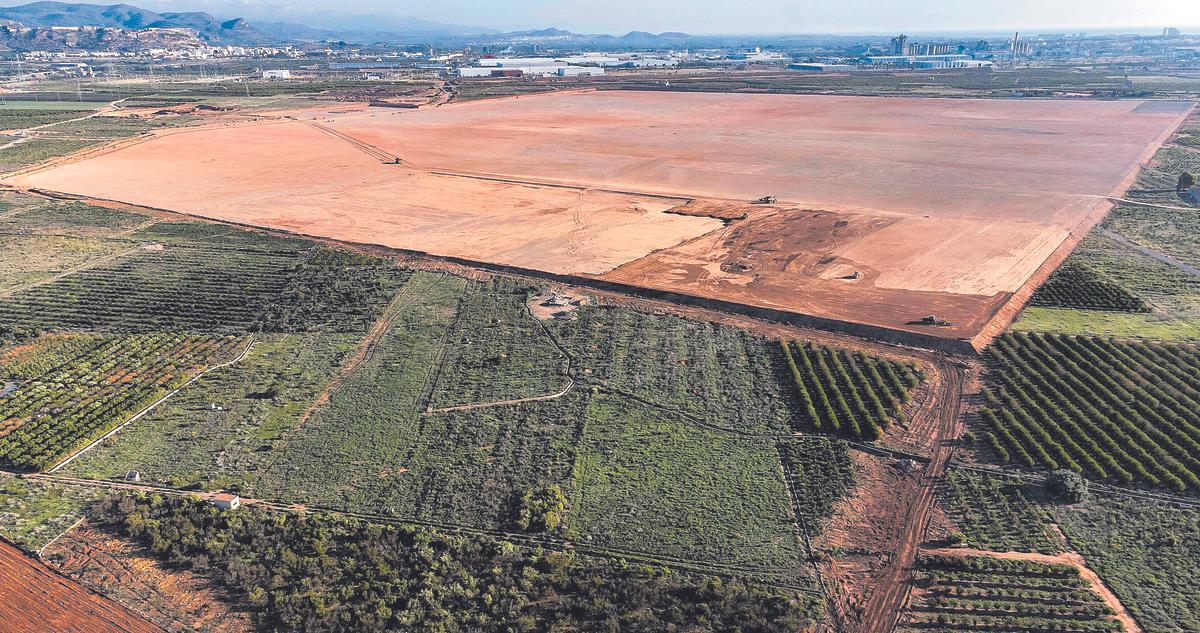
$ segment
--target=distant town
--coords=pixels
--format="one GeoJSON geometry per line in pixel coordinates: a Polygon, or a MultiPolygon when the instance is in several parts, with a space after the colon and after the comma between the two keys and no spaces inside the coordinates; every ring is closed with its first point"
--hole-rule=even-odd
{"type": "Polygon", "coordinates": [[[469,38],[426,37],[429,41],[360,43],[346,40],[282,41],[258,45],[233,44],[193,28],[174,27],[130,29],[95,26],[28,26],[11,22],[0,26],[0,60],[4,60],[3,79],[13,82],[60,78],[151,76],[153,72],[194,74],[202,80],[210,74],[206,62],[245,61],[244,75],[276,80],[302,79],[333,74],[372,82],[417,77],[461,78],[578,77],[646,69],[786,69],[803,73],[851,73],[876,70],[1097,66],[1134,69],[1142,67],[1186,69],[1200,67],[1200,35],[1165,26],[1160,34],[1018,33],[993,37],[865,36],[714,37],[669,33],[633,33],[618,37],[582,36],[555,29],[469,38]]]}

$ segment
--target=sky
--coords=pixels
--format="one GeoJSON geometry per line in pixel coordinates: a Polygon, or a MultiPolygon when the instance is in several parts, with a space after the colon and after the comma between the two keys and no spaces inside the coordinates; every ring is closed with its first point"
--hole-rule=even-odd
{"type": "Polygon", "coordinates": [[[682,31],[695,34],[722,33],[918,33],[1025,30],[1039,32],[1137,27],[1154,31],[1166,26],[1200,26],[1200,0],[919,0],[749,0],[421,0],[155,0],[123,0],[153,10],[205,10],[217,16],[294,21],[313,11],[365,14],[380,13],[458,24],[485,26],[503,30],[513,30],[554,26],[582,33],[623,33],[631,30],[682,31]]]}

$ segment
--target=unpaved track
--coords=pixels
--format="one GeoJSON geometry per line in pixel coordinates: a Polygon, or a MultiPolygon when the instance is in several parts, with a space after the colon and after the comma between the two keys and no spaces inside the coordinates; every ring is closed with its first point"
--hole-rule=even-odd
{"type": "MultiPolygon", "coordinates": [[[[1097,232],[1153,259],[1176,268],[1191,275],[1200,276],[1200,268],[1185,263],[1159,252],[1140,245],[1132,241],[1120,234],[1107,229],[1101,229],[1097,232]]],[[[1199,214],[1200,210],[1196,210],[1199,214]]]]}
{"type": "Polygon", "coordinates": [[[963,367],[953,361],[943,360],[937,363],[938,373],[937,397],[932,409],[937,418],[937,435],[933,446],[930,463],[925,469],[915,489],[894,491],[896,495],[908,498],[908,510],[897,541],[891,549],[892,554],[889,565],[877,578],[877,582],[865,605],[859,629],[862,633],[890,633],[898,620],[914,575],[913,568],[933,510],[937,484],[942,478],[953,452],[953,441],[960,431],[959,410],[965,378],[963,367]]]}
{"type": "Polygon", "coordinates": [[[430,410],[427,414],[432,414],[471,410],[503,406],[510,406],[525,403],[547,401],[558,399],[567,394],[575,385],[574,379],[568,379],[567,385],[559,391],[552,394],[515,399],[458,405],[430,410]]]}
{"type": "Polygon", "coordinates": [[[968,548],[937,548],[921,550],[923,554],[945,556],[986,556],[1002,559],[1023,560],[1044,563],[1055,563],[1068,565],[1077,568],[1081,575],[1115,612],[1126,633],[1143,633],[1141,628],[1117,597],[1103,582],[1097,574],[1088,567],[1082,555],[1073,551],[1052,555],[1023,552],[998,552],[968,548]]]}

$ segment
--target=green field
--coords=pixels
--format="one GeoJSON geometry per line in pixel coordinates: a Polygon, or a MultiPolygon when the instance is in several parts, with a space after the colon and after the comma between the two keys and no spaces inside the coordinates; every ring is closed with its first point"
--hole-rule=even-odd
{"type": "Polygon", "coordinates": [[[1116,498],[1096,498],[1081,504],[1052,507],[1053,515],[1069,540],[1071,547],[1080,552],[1147,633],[1182,633],[1200,630],[1200,587],[1196,582],[1196,571],[1200,566],[1200,510],[1180,509],[1165,503],[1116,498]]]}
{"type": "Polygon", "coordinates": [[[1011,328],[1016,331],[1053,333],[1071,335],[1093,335],[1120,338],[1140,337],[1170,341],[1200,339],[1200,318],[1180,319],[1151,314],[1125,313],[1106,311],[1030,307],[1023,311],[1021,318],[1011,328]]]}
{"type": "Polygon", "coordinates": [[[748,439],[692,425],[664,411],[644,407],[619,396],[603,396],[590,401],[581,449],[573,472],[577,498],[570,521],[571,529],[585,543],[612,548],[626,548],[691,560],[702,560],[738,567],[752,567],[784,572],[801,565],[801,545],[789,508],[787,492],[773,441],[748,439]]]}
{"type": "Polygon", "coordinates": [[[1047,513],[1029,498],[1034,491],[1011,480],[962,470],[950,470],[938,493],[940,501],[962,536],[964,544],[974,548],[1000,552],[1017,551],[1051,554],[1063,551],[1064,545],[1061,538],[1052,531],[1047,513]]]}
{"type": "Polygon", "coordinates": [[[0,535],[28,551],[34,551],[44,546],[84,516],[84,508],[103,494],[99,490],[57,484],[20,478],[0,471],[0,535]]]}

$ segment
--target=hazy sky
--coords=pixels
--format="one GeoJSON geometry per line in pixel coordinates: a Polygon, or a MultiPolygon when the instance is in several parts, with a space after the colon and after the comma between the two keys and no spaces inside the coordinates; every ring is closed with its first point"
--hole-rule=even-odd
{"type": "Polygon", "coordinates": [[[348,13],[386,13],[459,24],[480,25],[506,30],[553,26],[580,32],[622,33],[633,29],[653,31],[675,30],[696,33],[745,33],[926,32],[972,30],[1003,31],[1007,30],[1088,29],[1127,27],[1200,26],[1200,0],[921,0],[904,2],[899,0],[426,0],[158,0],[124,0],[154,10],[206,10],[220,17],[235,17],[294,19],[299,12],[324,10],[348,13]]]}

